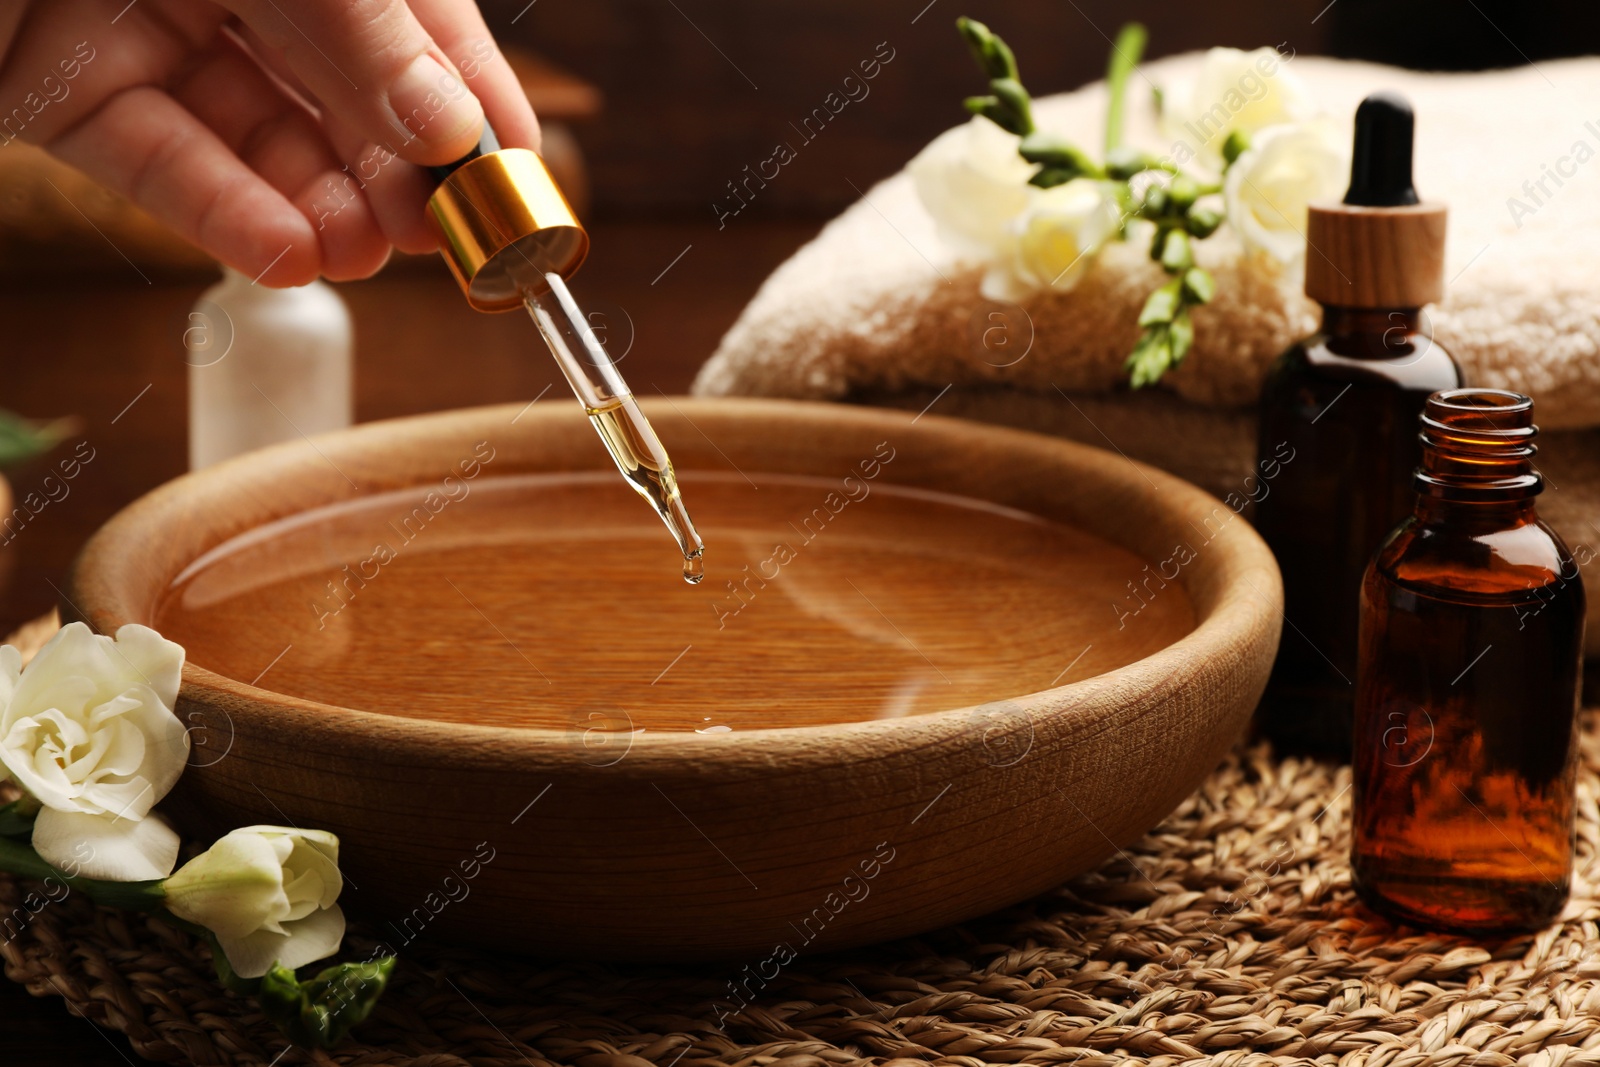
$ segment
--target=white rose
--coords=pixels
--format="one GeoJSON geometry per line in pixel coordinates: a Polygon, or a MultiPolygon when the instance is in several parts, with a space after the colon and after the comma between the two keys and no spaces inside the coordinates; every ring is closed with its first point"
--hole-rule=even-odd
{"type": "Polygon", "coordinates": [[[232,831],[167,879],[163,886],[168,910],[178,917],[211,929],[235,973],[244,978],[260,978],[276,963],[292,970],[336,953],[345,933],[345,917],[336,903],[343,885],[338,865],[338,838],[329,832],[257,825],[232,831]]]}
{"type": "Polygon", "coordinates": [[[1028,204],[1008,228],[1008,241],[980,285],[983,295],[993,300],[1016,301],[1042,288],[1065,290],[1073,288],[1103,243],[1114,235],[1120,222],[1117,208],[1100,183],[1089,179],[1080,179],[1047,189],[1029,188],[1028,204]]]}
{"type": "Polygon", "coordinates": [[[180,777],[189,755],[189,736],[173,712],[185,651],[147,627],[131,624],[120,628],[115,639],[95,634],[82,622],[62,627],[23,670],[17,649],[0,646],[0,762],[15,782],[42,805],[33,830],[33,845],[41,857],[70,874],[107,880],[134,881],[162,878],[172,870],[178,854],[178,835],[150,811],[180,777]]]}
{"type": "Polygon", "coordinates": [[[1344,142],[1327,122],[1319,121],[1270,128],[1260,133],[1253,145],[1229,169],[1223,185],[1227,218],[1247,247],[1258,249],[1289,265],[1300,262],[1305,254],[1308,206],[1312,201],[1340,199],[1348,180],[1349,164],[1344,142]]]}
{"type": "Polygon", "coordinates": [[[943,133],[923,149],[907,166],[920,199],[939,229],[941,237],[962,251],[990,254],[1005,243],[1007,226],[1026,206],[1031,188],[1026,182],[1036,168],[1018,155],[1019,138],[985,118],[975,116],[970,122],[943,133]]]}
{"type": "Polygon", "coordinates": [[[1269,127],[1308,119],[1314,111],[1310,92],[1298,75],[1287,68],[1288,58],[1266,46],[1248,52],[1233,48],[1218,47],[1208,50],[1194,83],[1172,87],[1164,96],[1162,120],[1163,131],[1178,144],[1186,145],[1197,161],[1217,172],[1223,167],[1222,149],[1230,132],[1237,130],[1252,135],[1269,127]]]}

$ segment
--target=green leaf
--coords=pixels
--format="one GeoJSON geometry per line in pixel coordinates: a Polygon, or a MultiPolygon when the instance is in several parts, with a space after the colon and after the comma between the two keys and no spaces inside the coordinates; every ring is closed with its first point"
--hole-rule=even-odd
{"type": "Polygon", "coordinates": [[[1024,116],[1020,116],[1002,102],[997,104],[992,108],[984,111],[983,115],[1007,131],[1020,136],[1026,135],[1031,129],[1031,119],[1024,116]]]}
{"type": "Polygon", "coordinates": [[[1081,176],[1078,172],[1061,168],[1043,167],[1028,179],[1029,184],[1041,188],[1050,188],[1067,183],[1081,176]]]}
{"type": "Polygon", "coordinates": [[[964,99],[964,106],[967,111],[986,118],[1007,131],[1023,136],[1030,130],[1015,113],[995,96],[975,96],[964,99]]]}
{"type": "Polygon", "coordinates": [[[1138,324],[1142,327],[1170,323],[1179,310],[1180,303],[1178,283],[1174,281],[1161,286],[1150,294],[1139,315],[1138,324]]]}
{"type": "Polygon", "coordinates": [[[1194,267],[1185,272],[1182,281],[1184,302],[1194,305],[1201,305],[1209,303],[1215,295],[1215,283],[1213,277],[1205,269],[1194,267]]]}
{"type": "Polygon", "coordinates": [[[1042,164],[1054,170],[1068,172],[1071,177],[1085,176],[1101,177],[1105,172],[1081,149],[1057,135],[1035,131],[1024,137],[1019,147],[1019,152],[1026,161],[1042,164]]]}
{"type": "Polygon", "coordinates": [[[1163,324],[1147,328],[1125,362],[1124,367],[1129,373],[1131,388],[1138,389],[1157,382],[1171,363],[1168,330],[1163,324]]]}
{"type": "Polygon", "coordinates": [[[0,411],[0,467],[8,466],[47,452],[74,430],[75,422],[69,419],[41,422],[25,419],[9,412],[0,411]]]}
{"type": "Polygon", "coordinates": [[[1169,209],[1175,214],[1182,214],[1192,206],[1200,193],[1200,187],[1194,180],[1184,175],[1177,175],[1168,183],[1167,194],[1169,209]]]}
{"type": "Polygon", "coordinates": [[[1229,134],[1222,147],[1222,152],[1226,165],[1230,166],[1250,147],[1251,141],[1248,133],[1240,129],[1233,129],[1229,134]]]}
{"type": "Polygon", "coordinates": [[[1127,181],[1139,173],[1150,170],[1166,169],[1161,162],[1148,153],[1125,145],[1121,145],[1107,153],[1105,169],[1107,176],[1120,181],[1127,181]]]}
{"type": "Polygon", "coordinates": [[[991,92],[1015,117],[1015,127],[1009,127],[1012,132],[1025,136],[1034,131],[1029,95],[1020,82],[1012,77],[992,79],[990,83],[991,92]]]}
{"type": "Polygon", "coordinates": [[[1169,352],[1169,365],[1175,367],[1181,363],[1192,347],[1194,339],[1194,330],[1192,321],[1186,309],[1181,309],[1168,328],[1169,352]]]}
{"type": "Polygon", "coordinates": [[[988,61],[985,72],[992,78],[1004,78],[1017,79],[1019,71],[1012,51],[1003,39],[991,32],[986,56],[988,61]]]}
{"type": "Polygon", "coordinates": [[[970,96],[964,99],[963,104],[965,109],[975,115],[984,115],[989,109],[999,107],[1000,103],[998,99],[990,94],[980,96],[970,96]]]}
{"type": "Polygon", "coordinates": [[[962,16],[956,20],[957,28],[966,41],[975,59],[987,78],[1016,78],[1018,73],[1014,57],[1010,49],[1000,37],[992,32],[984,23],[962,16]]]}
{"type": "Polygon", "coordinates": [[[1148,253],[1151,260],[1160,262],[1163,254],[1165,239],[1169,229],[1159,224],[1152,238],[1148,253]]]}
{"type": "Polygon", "coordinates": [[[1215,232],[1223,220],[1222,214],[1210,208],[1196,207],[1189,211],[1185,225],[1190,235],[1198,239],[1203,239],[1215,232]]]}
{"type": "Polygon", "coordinates": [[[291,1042],[305,1048],[331,1049],[344,1039],[352,1028],[367,1018],[385,991],[396,962],[394,957],[384,957],[370,962],[338,964],[325,970],[303,983],[287,968],[276,964],[261,980],[257,996],[263,1012],[291,1042]]]}
{"type": "Polygon", "coordinates": [[[1141,57],[1147,41],[1147,32],[1141,24],[1131,21],[1123,26],[1112,46],[1107,69],[1108,102],[1105,139],[1105,149],[1108,154],[1122,143],[1127,82],[1141,57]]]}
{"type": "Polygon", "coordinates": [[[1030,184],[1045,189],[1086,176],[1101,179],[1105,172],[1079,147],[1052,134],[1035,131],[1026,136],[1018,147],[1019,154],[1030,163],[1042,163],[1043,169],[1029,179],[1030,184]]]}
{"type": "Polygon", "coordinates": [[[1139,213],[1142,217],[1152,219],[1160,218],[1166,214],[1168,201],[1165,189],[1159,185],[1152,185],[1146,192],[1139,213]]]}
{"type": "Polygon", "coordinates": [[[1162,267],[1170,274],[1179,274],[1188,270],[1193,264],[1192,250],[1188,234],[1183,229],[1173,228],[1166,231],[1160,259],[1162,267]]]}

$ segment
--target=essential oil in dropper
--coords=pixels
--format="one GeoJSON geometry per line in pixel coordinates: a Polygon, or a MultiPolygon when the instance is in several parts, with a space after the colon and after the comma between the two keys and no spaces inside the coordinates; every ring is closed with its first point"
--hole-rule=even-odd
{"type": "Polygon", "coordinates": [[[697,584],[703,579],[703,549],[693,544],[699,541],[683,504],[672,462],[650,424],[641,413],[633,397],[629,396],[600,408],[585,408],[590,420],[625,478],[652,506],[675,535],[679,529],[688,529],[690,545],[684,554],[683,576],[688,583],[697,584]]]}
{"type": "Polygon", "coordinates": [[[559,275],[546,273],[543,286],[529,285],[523,294],[527,309],[605,446],[630,486],[649,503],[676,539],[684,560],[684,580],[695,585],[702,581],[704,545],[682,501],[671,459],[559,275]]]}
{"type": "Polygon", "coordinates": [[[1391,93],[1369,95],[1357,111],[1351,183],[1343,204],[1311,205],[1304,291],[1325,307],[1321,332],[1289,348],[1269,370],[1260,400],[1258,455],[1262,465],[1283,463],[1285,474],[1256,506],[1255,525],[1277,558],[1283,576],[1286,626],[1257,722],[1279,751],[1348,758],[1357,651],[1358,599],[1363,572],[1384,537],[1412,509],[1411,475],[1420,457],[1415,431],[1417,417],[1430,393],[1462,384],[1454,359],[1427,335],[1420,308],[1442,297],[1445,207],[1419,201],[1411,179],[1413,119],[1408,103],[1391,93]]]}
{"type": "Polygon", "coordinates": [[[1575,830],[1576,717],[1581,685],[1585,598],[1577,564],[1560,537],[1539,519],[1533,504],[1542,482],[1533,465],[1533,404],[1526,396],[1494,390],[1458,389],[1430,397],[1422,421],[1423,461],[1416,475],[1415,514],[1398,527],[1374,560],[1363,582],[1353,765],[1353,874],[1357,889],[1371,906],[1403,921],[1460,930],[1515,930],[1541,927],[1558,916],[1568,896],[1575,830]]]}

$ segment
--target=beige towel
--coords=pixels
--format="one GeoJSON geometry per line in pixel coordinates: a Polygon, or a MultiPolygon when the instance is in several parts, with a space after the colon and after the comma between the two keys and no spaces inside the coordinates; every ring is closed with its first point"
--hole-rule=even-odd
{"type": "MultiPolygon", "coordinates": [[[[1546,429],[1600,425],[1600,59],[1578,59],[1481,74],[1434,74],[1310,57],[1290,61],[1318,102],[1347,131],[1356,103],[1371,90],[1394,87],[1410,97],[1418,113],[1416,181],[1424,197],[1449,203],[1448,298],[1430,313],[1435,335],[1459,359],[1470,382],[1516,389],[1534,396],[1546,429]],[[1523,185],[1543,179],[1547,193],[1536,206],[1523,185]],[[1514,197],[1534,210],[1515,220],[1508,201],[1514,197]],[[1574,172],[1557,186],[1544,167],[1574,172]]],[[[1075,290],[1040,293],[1022,304],[1033,321],[1034,347],[1020,363],[1002,368],[974,339],[972,325],[989,305],[976,292],[982,265],[945,247],[903,172],[877,185],[770,277],[698,377],[696,393],[842,398],[862,390],[1003,384],[1032,392],[1113,390],[1122,380],[1121,362],[1134,341],[1136,308],[1162,277],[1140,247],[1112,245],[1075,290]]],[[[1166,385],[1188,399],[1204,404],[1245,405],[1254,399],[1264,367],[1288,342],[1313,328],[1315,311],[1291,276],[1274,281],[1240,269],[1239,244],[1225,229],[1199,245],[1199,260],[1217,275],[1217,300],[1196,314],[1196,349],[1166,385]]],[[[1105,88],[1097,84],[1036,102],[1039,124],[1094,147],[1101,139],[1105,88]]],[[[1151,85],[1175,84],[1193,76],[1198,54],[1151,63],[1133,83],[1128,139],[1165,152],[1149,99],[1151,85]]]]}

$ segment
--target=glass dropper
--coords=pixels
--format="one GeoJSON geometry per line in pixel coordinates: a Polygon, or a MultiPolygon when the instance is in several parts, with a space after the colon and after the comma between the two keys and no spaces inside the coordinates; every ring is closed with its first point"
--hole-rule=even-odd
{"type": "Polygon", "coordinates": [[[523,288],[524,304],[596,430],[626,480],[656,511],[678,544],[684,558],[683,578],[692,584],[702,581],[704,545],[683,503],[671,459],[559,274],[544,272],[544,286],[523,288]]]}
{"type": "Polygon", "coordinates": [[[682,502],[671,460],[563,280],[583,262],[589,248],[589,237],[543,161],[534,151],[501,148],[493,130],[485,125],[477,148],[450,164],[430,169],[439,184],[428,200],[427,218],[439,241],[441,254],[474,309],[496,313],[525,305],[627,483],[651,504],[675,539],[684,557],[684,578],[692,584],[701,581],[704,546],[682,502]]]}

